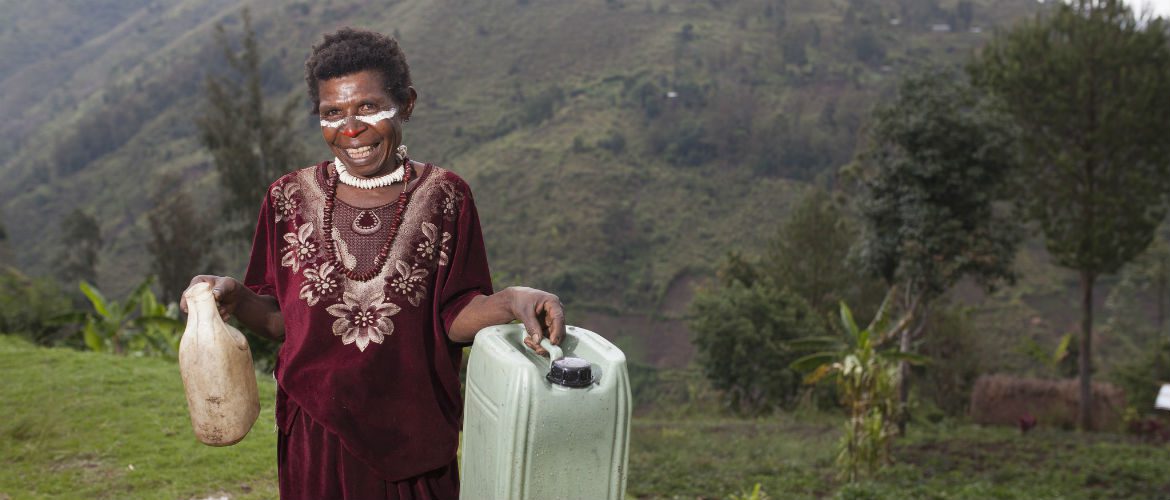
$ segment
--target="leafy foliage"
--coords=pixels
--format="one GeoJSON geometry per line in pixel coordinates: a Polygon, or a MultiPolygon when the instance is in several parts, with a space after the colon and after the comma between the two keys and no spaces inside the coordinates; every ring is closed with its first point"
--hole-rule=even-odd
{"type": "Polygon", "coordinates": [[[51,344],[56,340],[55,335],[60,326],[54,318],[69,310],[70,304],[57,283],[48,279],[27,277],[11,267],[0,266],[0,333],[19,335],[41,345],[51,344]]]}
{"type": "MultiPolygon", "coordinates": [[[[766,413],[778,407],[787,407],[795,403],[800,383],[800,376],[788,366],[799,356],[787,344],[795,339],[823,334],[823,327],[810,307],[798,295],[765,279],[745,279],[728,276],[719,287],[698,292],[691,306],[691,327],[701,363],[708,378],[714,387],[725,392],[730,407],[737,411],[752,414],[766,413]]],[[[735,267],[737,263],[733,256],[730,266],[735,267]]]]}
{"type": "Polygon", "coordinates": [[[814,384],[825,378],[833,380],[838,388],[838,393],[847,415],[844,433],[840,442],[837,463],[841,476],[851,482],[872,475],[882,466],[890,463],[890,444],[895,431],[895,419],[899,412],[897,394],[898,378],[898,362],[903,361],[923,364],[924,358],[883,348],[887,342],[897,334],[900,327],[889,328],[887,313],[888,299],[869,326],[863,330],[858,326],[848,306],[842,302],[840,306],[841,325],[844,331],[844,338],[823,337],[806,339],[795,345],[805,349],[827,349],[796,359],[791,366],[795,369],[810,373],[805,379],[806,383],[814,384]]]}
{"type": "Polygon", "coordinates": [[[903,80],[892,103],[875,110],[871,145],[860,159],[867,171],[860,203],[865,229],[861,247],[865,267],[891,284],[903,282],[916,301],[929,301],[946,291],[965,275],[990,285],[1012,279],[1011,263],[1018,233],[1009,217],[996,211],[995,202],[1007,198],[1007,177],[1016,163],[1009,130],[1002,125],[1002,118],[952,70],[933,67],[903,80]]]}
{"type": "Polygon", "coordinates": [[[107,300],[98,289],[85,282],[80,282],[80,288],[92,306],[92,311],[79,314],[75,318],[84,320],[82,331],[84,342],[91,351],[110,352],[121,355],[130,354],[159,356],[173,359],[177,358],[183,325],[178,319],[178,307],[174,302],[168,306],[159,303],[150,287],[154,278],[147,278],[121,302],[107,300]]]}
{"type": "MultiPolygon", "coordinates": [[[[908,353],[914,339],[923,333],[931,304],[965,275],[989,287],[1015,278],[1011,268],[1019,232],[1009,217],[996,211],[996,202],[1007,198],[1007,182],[1015,161],[1011,132],[990,104],[951,69],[929,68],[902,80],[892,104],[875,109],[871,145],[861,156],[861,162],[871,170],[865,174],[860,202],[865,228],[860,244],[863,266],[890,285],[899,284],[903,293],[898,306],[913,327],[901,330],[901,350],[908,353]]],[[[903,365],[900,398],[903,405],[908,404],[910,369],[903,365]]]]}
{"type": "Polygon", "coordinates": [[[296,136],[294,114],[301,99],[299,95],[287,100],[280,110],[274,112],[266,105],[263,86],[262,57],[256,34],[252,27],[250,12],[245,8],[242,13],[243,29],[240,52],[235,50],[222,23],[216,26],[216,42],[222,50],[224,59],[235,73],[234,77],[208,75],[205,84],[207,106],[204,114],[196,120],[202,143],[212,153],[221,184],[227,194],[222,214],[235,224],[235,234],[244,239],[248,238],[258,202],[269,184],[285,172],[304,166],[304,153],[296,136]]]}
{"type": "Polygon", "coordinates": [[[158,277],[164,302],[177,302],[193,276],[210,273],[217,265],[214,243],[214,225],[197,212],[193,200],[177,177],[167,176],[159,185],[179,188],[176,192],[168,192],[164,189],[158,189],[152,198],[155,206],[149,215],[151,237],[147,247],[153,259],[153,270],[158,277]]]}
{"type": "Polygon", "coordinates": [[[1153,343],[1134,355],[1128,362],[1122,363],[1113,370],[1110,375],[1111,380],[1124,389],[1128,406],[1139,410],[1142,414],[1153,413],[1153,404],[1162,384],[1170,379],[1170,341],[1162,340],[1153,343]]]}
{"type": "Polygon", "coordinates": [[[83,281],[96,282],[97,274],[98,254],[103,242],[99,223],[94,216],[80,209],[75,209],[62,221],[62,240],[59,261],[61,265],[59,274],[62,281],[67,282],[83,281]]]}
{"type": "MultiPolygon", "coordinates": [[[[926,330],[930,331],[930,335],[924,336],[916,346],[916,352],[932,362],[926,366],[914,367],[915,391],[917,396],[932,403],[945,416],[959,418],[966,416],[975,380],[985,371],[981,335],[971,317],[971,309],[952,306],[933,308],[927,320],[926,330]]],[[[928,418],[937,417],[937,414],[926,414],[928,418]]]]}
{"type": "Polygon", "coordinates": [[[823,188],[813,187],[796,205],[773,238],[769,241],[766,252],[759,265],[760,269],[776,283],[782,284],[802,297],[821,318],[826,318],[826,326],[842,300],[856,304],[862,304],[863,310],[873,312],[882,296],[878,284],[859,275],[856,260],[850,250],[859,235],[857,224],[846,212],[843,203],[823,188]]]}
{"type": "Polygon", "coordinates": [[[1170,191],[1170,137],[1163,128],[1170,120],[1170,32],[1164,19],[1139,19],[1119,0],[1081,0],[1072,5],[1060,4],[1050,17],[1038,17],[996,37],[970,67],[975,79],[1002,99],[1011,116],[1026,133],[1019,136],[1025,159],[1020,197],[1028,217],[1038,222],[1044,233],[1046,248],[1059,265],[1079,271],[1082,291],[1082,326],[1079,355],[1081,384],[1080,427],[1089,429],[1092,362],[1092,294],[1098,276],[1113,273],[1146,249],[1167,212],[1167,195],[1170,191]]]}

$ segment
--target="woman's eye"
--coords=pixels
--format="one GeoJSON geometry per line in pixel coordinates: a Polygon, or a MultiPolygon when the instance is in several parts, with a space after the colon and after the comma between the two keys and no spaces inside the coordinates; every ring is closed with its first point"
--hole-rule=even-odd
{"type": "Polygon", "coordinates": [[[365,113],[370,113],[375,112],[377,111],[377,107],[371,104],[365,104],[360,107],[360,111],[364,112],[365,113]]]}
{"type": "Polygon", "coordinates": [[[323,113],[323,116],[329,117],[333,117],[338,115],[340,111],[336,110],[328,110],[323,113]]]}

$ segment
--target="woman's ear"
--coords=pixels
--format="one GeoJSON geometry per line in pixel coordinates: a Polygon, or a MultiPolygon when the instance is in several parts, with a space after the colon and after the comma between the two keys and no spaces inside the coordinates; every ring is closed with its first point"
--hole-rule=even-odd
{"type": "Polygon", "coordinates": [[[417,93],[413,86],[408,87],[409,95],[409,99],[404,108],[402,116],[403,121],[409,121],[413,112],[414,105],[417,99],[417,93]]]}

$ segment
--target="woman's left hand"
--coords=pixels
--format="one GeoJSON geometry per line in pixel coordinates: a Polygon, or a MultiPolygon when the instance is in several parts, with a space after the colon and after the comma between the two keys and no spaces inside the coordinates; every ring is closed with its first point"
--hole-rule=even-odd
{"type": "Polygon", "coordinates": [[[544,291],[526,287],[509,287],[509,307],[513,316],[523,324],[527,334],[523,342],[538,354],[543,356],[548,354],[546,350],[540,346],[540,342],[543,337],[548,337],[553,345],[559,345],[565,334],[564,307],[557,296],[544,291]]]}

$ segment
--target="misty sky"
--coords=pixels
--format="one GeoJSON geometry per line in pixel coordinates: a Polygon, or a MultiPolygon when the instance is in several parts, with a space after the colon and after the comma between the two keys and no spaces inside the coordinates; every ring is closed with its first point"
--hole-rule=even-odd
{"type": "Polygon", "coordinates": [[[1137,0],[1132,4],[1135,11],[1141,13],[1143,4],[1147,4],[1151,6],[1155,14],[1162,17],[1170,17],[1170,0],[1137,0]]]}

